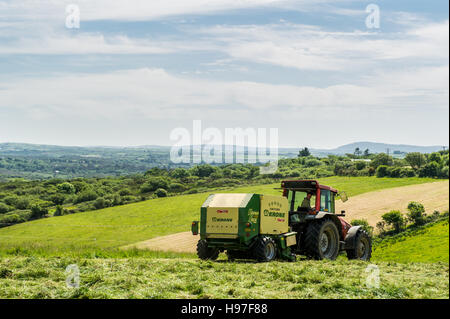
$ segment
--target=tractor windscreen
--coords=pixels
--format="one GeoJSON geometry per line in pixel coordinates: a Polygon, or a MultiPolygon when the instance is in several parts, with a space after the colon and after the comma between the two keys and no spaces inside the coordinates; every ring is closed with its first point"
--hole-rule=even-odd
{"type": "MultiPolygon", "coordinates": [[[[310,209],[314,209],[315,205],[315,200],[316,196],[314,195],[313,194],[309,200],[307,198],[308,191],[295,191],[295,195],[293,209],[299,211],[304,210],[306,211],[310,209]]],[[[294,191],[290,190],[288,196],[289,203],[292,203],[292,199],[294,196],[294,191]]]]}

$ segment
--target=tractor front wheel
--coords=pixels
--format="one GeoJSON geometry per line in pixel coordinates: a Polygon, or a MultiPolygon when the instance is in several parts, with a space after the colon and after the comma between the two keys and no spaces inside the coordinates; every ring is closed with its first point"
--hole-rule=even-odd
{"type": "Polygon", "coordinates": [[[335,260],[339,253],[339,233],[337,227],[333,221],[328,219],[318,220],[311,222],[308,226],[305,237],[305,250],[307,256],[318,260],[325,259],[335,260]]]}
{"type": "Polygon", "coordinates": [[[208,244],[206,240],[199,240],[197,246],[197,254],[200,259],[205,260],[215,260],[217,259],[219,254],[219,250],[215,248],[212,248],[208,247],[208,244]]]}
{"type": "Polygon", "coordinates": [[[347,257],[349,260],[353,259],[357,259],[367,261],[369,261],[371,257],[372,250],[372,246],[370,237],[367,233],[366,231],[361,231],[356,235],[354,248],[346,250],[347,257]]]}
{"type": "Polygon", "coordinates": [[[253,249],[253,254],[256,260],[260,261],[261,262],[268,262],[273,260],[276,258],[277,248],[276,244],[273,238],[266,236],[257,239],[257,242],[254,244],[253,249]]]}

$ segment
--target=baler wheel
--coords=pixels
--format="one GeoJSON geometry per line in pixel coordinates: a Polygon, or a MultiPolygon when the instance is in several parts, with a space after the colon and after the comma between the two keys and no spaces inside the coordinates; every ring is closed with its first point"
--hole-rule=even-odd
{"type": "Polygon", "coordinates": [[[367,233],[367,232],[363,230],[358,232],[356,236],[354,249],[350,249],[346,250],[347,257],[350,261],[352,259],[357,259],[365,261],[369,261],[371,257],[372,249],[372,245],[370,237],[367,233]]]}
{"type": "Polygon", "coordinates": [[[337,228],[335,224],[332,220],[326,219],[312,221],[308,226],[305,236],[305,251],[307,256],[311,258],[320,260],[325,259],[335,260],[339,253],[339,233],[337,228]]]}
{"type": "Polygon", "coordinates": [[[268,262],[274,260],[276,257],[277,250],[277,246],[273,238],[267,236],[263,236],[263,237],[258,238],[257,242],[254,244],[253,249],[253,254],[256,259],[257,260],[261,262],[268,262]]]}
{"type": "Polygon", "coordinates": [[[217,259],[219,254],[219,250],[215,248],[212,248],[208,247],[208,244],[206,240],[199,240],[197,244],[197,254],[200,259],[205,260],[215,260],[217,259]]]}

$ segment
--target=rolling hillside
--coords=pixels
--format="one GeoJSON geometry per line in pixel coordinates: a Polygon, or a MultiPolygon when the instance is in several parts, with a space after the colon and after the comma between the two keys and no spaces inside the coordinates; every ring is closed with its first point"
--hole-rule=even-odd
{"type": "Polygon", "coordinates": [[[448,220],[425,226],[415,231],[400,234],[386,239],[376,245],[372,255],[374,261],[391,261],[407,263],[410,262],[449,262],[449,225],[448,220]]]}
{"type": "MultiPolygon", "coordinates": [[[[188,231],[192,220],[198,218],[199,208],[208,194],[202,193],[157,199],[123,206],[118,206],[101,210],[38,220],[0,229],[0,249],[20,248],[25,249],[37,249],[64,251],[69,250],[73,252],[88,249],[102,249],[115,248],[160,236],[181,232],[188,231]]],[[[434,181],[429,179],[410,178],[392,179],[381,179],[365,177],[353,178],[332,177],[319,180],[325,184],[332,185],[339,189],[346,190],[349,196],[355,196],[362,193],[379,189],[396,187],[411,184],[419,184],[434,181]]],[[[278,184],[272,184],[224,190],[220,192],[250,192],[268,194],[279,194],[278,184]]]]}
{"type": "MultiPolygon", "coordinates": [[[[194,254],[181,254],[131,250],[119,251],[114,248],[151,238],[188,230],[191,220],[198,217],[198,209],[208,194],[202,193],[153,200],[95,211],[45,219],[0,229],[0,298],[237,298],[376,298],[449,298],[448,257],[448,223],[439,223],[407,238],[379,244],[375,250],[372,265],[379,273],[379,287],[367,286],[368,263],[359,261],[349,261],[342,256],[335,261],[320,261],[304,260],[294,263],[276,261],[269,263],[237,262],[226,262],[226,257],[222,254],[216,262],[198,260],[194,254]],[[80,270],[80,287],[75,290],[66,286],[66,266],[76,264],[80,270]],[[410,254],[414,261],[428,262],[424,263],[411,262],[410,254]]],[[[345,189],[350,196],[356,196],[371,191],[415,184],[427,183],[433,180],[414,178],[410,179],[344,178],[335,177],[320,180],[322,183],[332,185],[339,189],[345,189]]],[[[254,192],[270,194],[279,194],[278,185],[273,184],[225,190],[229,192],[254,192]]]]}

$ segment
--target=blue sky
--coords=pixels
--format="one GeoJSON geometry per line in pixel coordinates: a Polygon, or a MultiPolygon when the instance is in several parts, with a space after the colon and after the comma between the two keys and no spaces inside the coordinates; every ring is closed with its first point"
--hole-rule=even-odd
{"type": "Polygon", "coordinates": [[[0,0],[0,142],[24,142],[69,145],[171,145],[170,132],[177,127],[192,129],[192,121],[200,118],[204,127],[231,128],[279,128],[279,146],[329,148],[360,140],[380,142],[426,145],[448,145],[449,116],[448,83],[448,2],[444,1],[258,0],[162,0],[146,1],[136,0],[8,1],[0,0]],[[74,3],[80,8],[80,29],[69,29],[65,27],[66,5],[74,3]],[[375,3],[380,9],[380,28],[366,28],[366,6],[375,3]]]}

